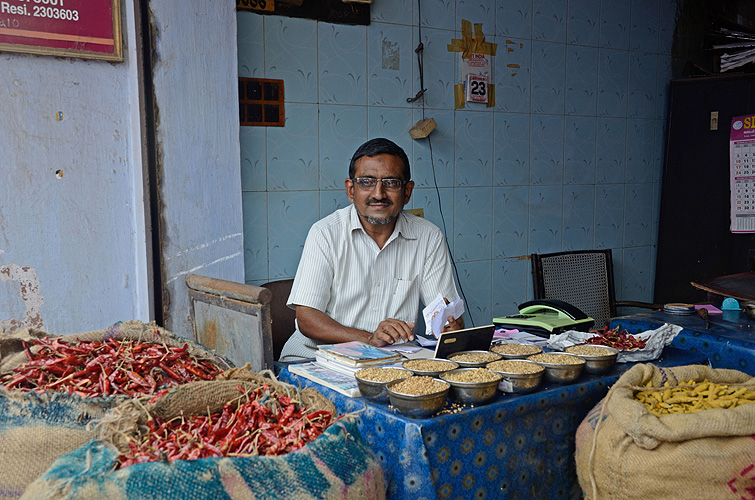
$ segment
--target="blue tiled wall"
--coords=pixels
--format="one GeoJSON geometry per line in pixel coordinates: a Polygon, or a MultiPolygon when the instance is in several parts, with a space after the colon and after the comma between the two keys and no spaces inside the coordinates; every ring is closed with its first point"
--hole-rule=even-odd
{"type": "Polygon", "coordinates": [[[676,0],[422,0],[421,14],[415,0],[374,0],[370,26],[348,26],[246,12],[238,12],[239,76],[284,79],[286,103],[286,126],[282,128],[241,127],[246,282],[253,284],[294,276],[308,228],[314,221],[347,204],[343,183],[351,154],[366,139],[383,135],[401,144],[411,159],[416,186],[410,207],[423,208],[427,218],[443,228],[455,258],[469,313],[476,324],[488,323],[493,316],[515,312],[517,305],[533,295],[528,254],[574,249],[612,248],[618,297],[625,300],[652,300],[668,82],[671,77],[671,46],[676,14],[676,0]],[[461,37],[461,19],[481,24],[487,41],[499,44],[491,73],[496,89],[496,106],[454,109],[453,86],[459,82],[459,54],[446,50],[452,39],[461,37]],[[407,131],[423,116],[422,104],[405,102],[419,90],[419,75],[414,50],[419,40],[419,20],[424,48],[425,116],[434,118],[438,125],[430,140],[412,140],[407,131]]]}

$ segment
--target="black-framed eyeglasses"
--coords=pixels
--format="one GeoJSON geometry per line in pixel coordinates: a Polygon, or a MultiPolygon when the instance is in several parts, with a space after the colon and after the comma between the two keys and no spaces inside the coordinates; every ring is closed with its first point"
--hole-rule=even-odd
{"type": "Polygon", "coordinates": [[[399,190],[409,182],[394,178],[387,178],[381,179],[369,177],[357,177],[352,179],[359,188],[367,190],[375,188],[378,182],[381,182],[382,186],[385,190],[389,190],[394,191],[399,190]]]}

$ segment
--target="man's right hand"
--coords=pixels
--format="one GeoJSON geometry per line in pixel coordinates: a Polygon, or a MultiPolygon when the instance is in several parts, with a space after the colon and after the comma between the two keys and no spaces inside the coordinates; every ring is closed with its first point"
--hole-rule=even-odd
{"type": "Polygon", "coordinates": [[[381,347],[395,343],[414,339],[412,329],[416,324],[412,322],[406,322],[395,319],[387,319],[381,322],[373,333],[364,330],[346,327],[337,322],[325,313],[313,308],[297,305],[296,310],[296,315],[299,331],[307,337],[322,343],[337,343],[357,340],[362,341],[377,347],[381,347]]]}
{"type": "Polygon", "coordinates": [[[397,343],[414,340],[412,329],[415,326],[415,322],[406,322],[399,320],[390,318],[381,322],[375,331],[368,336],[368,343],[377,347],[381,347],[397,343]]]}

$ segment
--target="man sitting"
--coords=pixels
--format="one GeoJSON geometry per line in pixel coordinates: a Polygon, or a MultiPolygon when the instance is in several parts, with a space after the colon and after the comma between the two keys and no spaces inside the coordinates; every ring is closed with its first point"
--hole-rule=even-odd
{"type": "MultiPolygon", "coordinates": [[[[296,309],[297,330],[286,343],[281,354],[281,361],[288,362],[314,358],[318,345],[357,340],[379,347],[415,339],[413,331],[420,302],[427,304],[440,294],[447,300],[456,300],[458,295],[453,279],[452,265],[442,232],[429,221],[404,211],[403,207],[409,202],[414,185],[411,180],[409,160],[403,149],[388,139],[378,138],[366,142],[354,153],[349,166],[349,176],[345,181],[346,192],[351,205],[341,209],[315,223],[309,231],[287,305],[296,309]]],[[[444,331],[463,329],[463,318],[449,317],[444,331]]]]}

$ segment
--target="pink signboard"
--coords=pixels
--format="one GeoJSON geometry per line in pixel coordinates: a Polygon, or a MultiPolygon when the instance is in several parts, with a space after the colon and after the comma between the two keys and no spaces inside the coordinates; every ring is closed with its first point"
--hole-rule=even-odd
{"type": "Polygon", "coordinates": [[[120,0],[0,0],[0,50],[4,51],[119,61],[123,59],[120,14],[120,0]]]}

